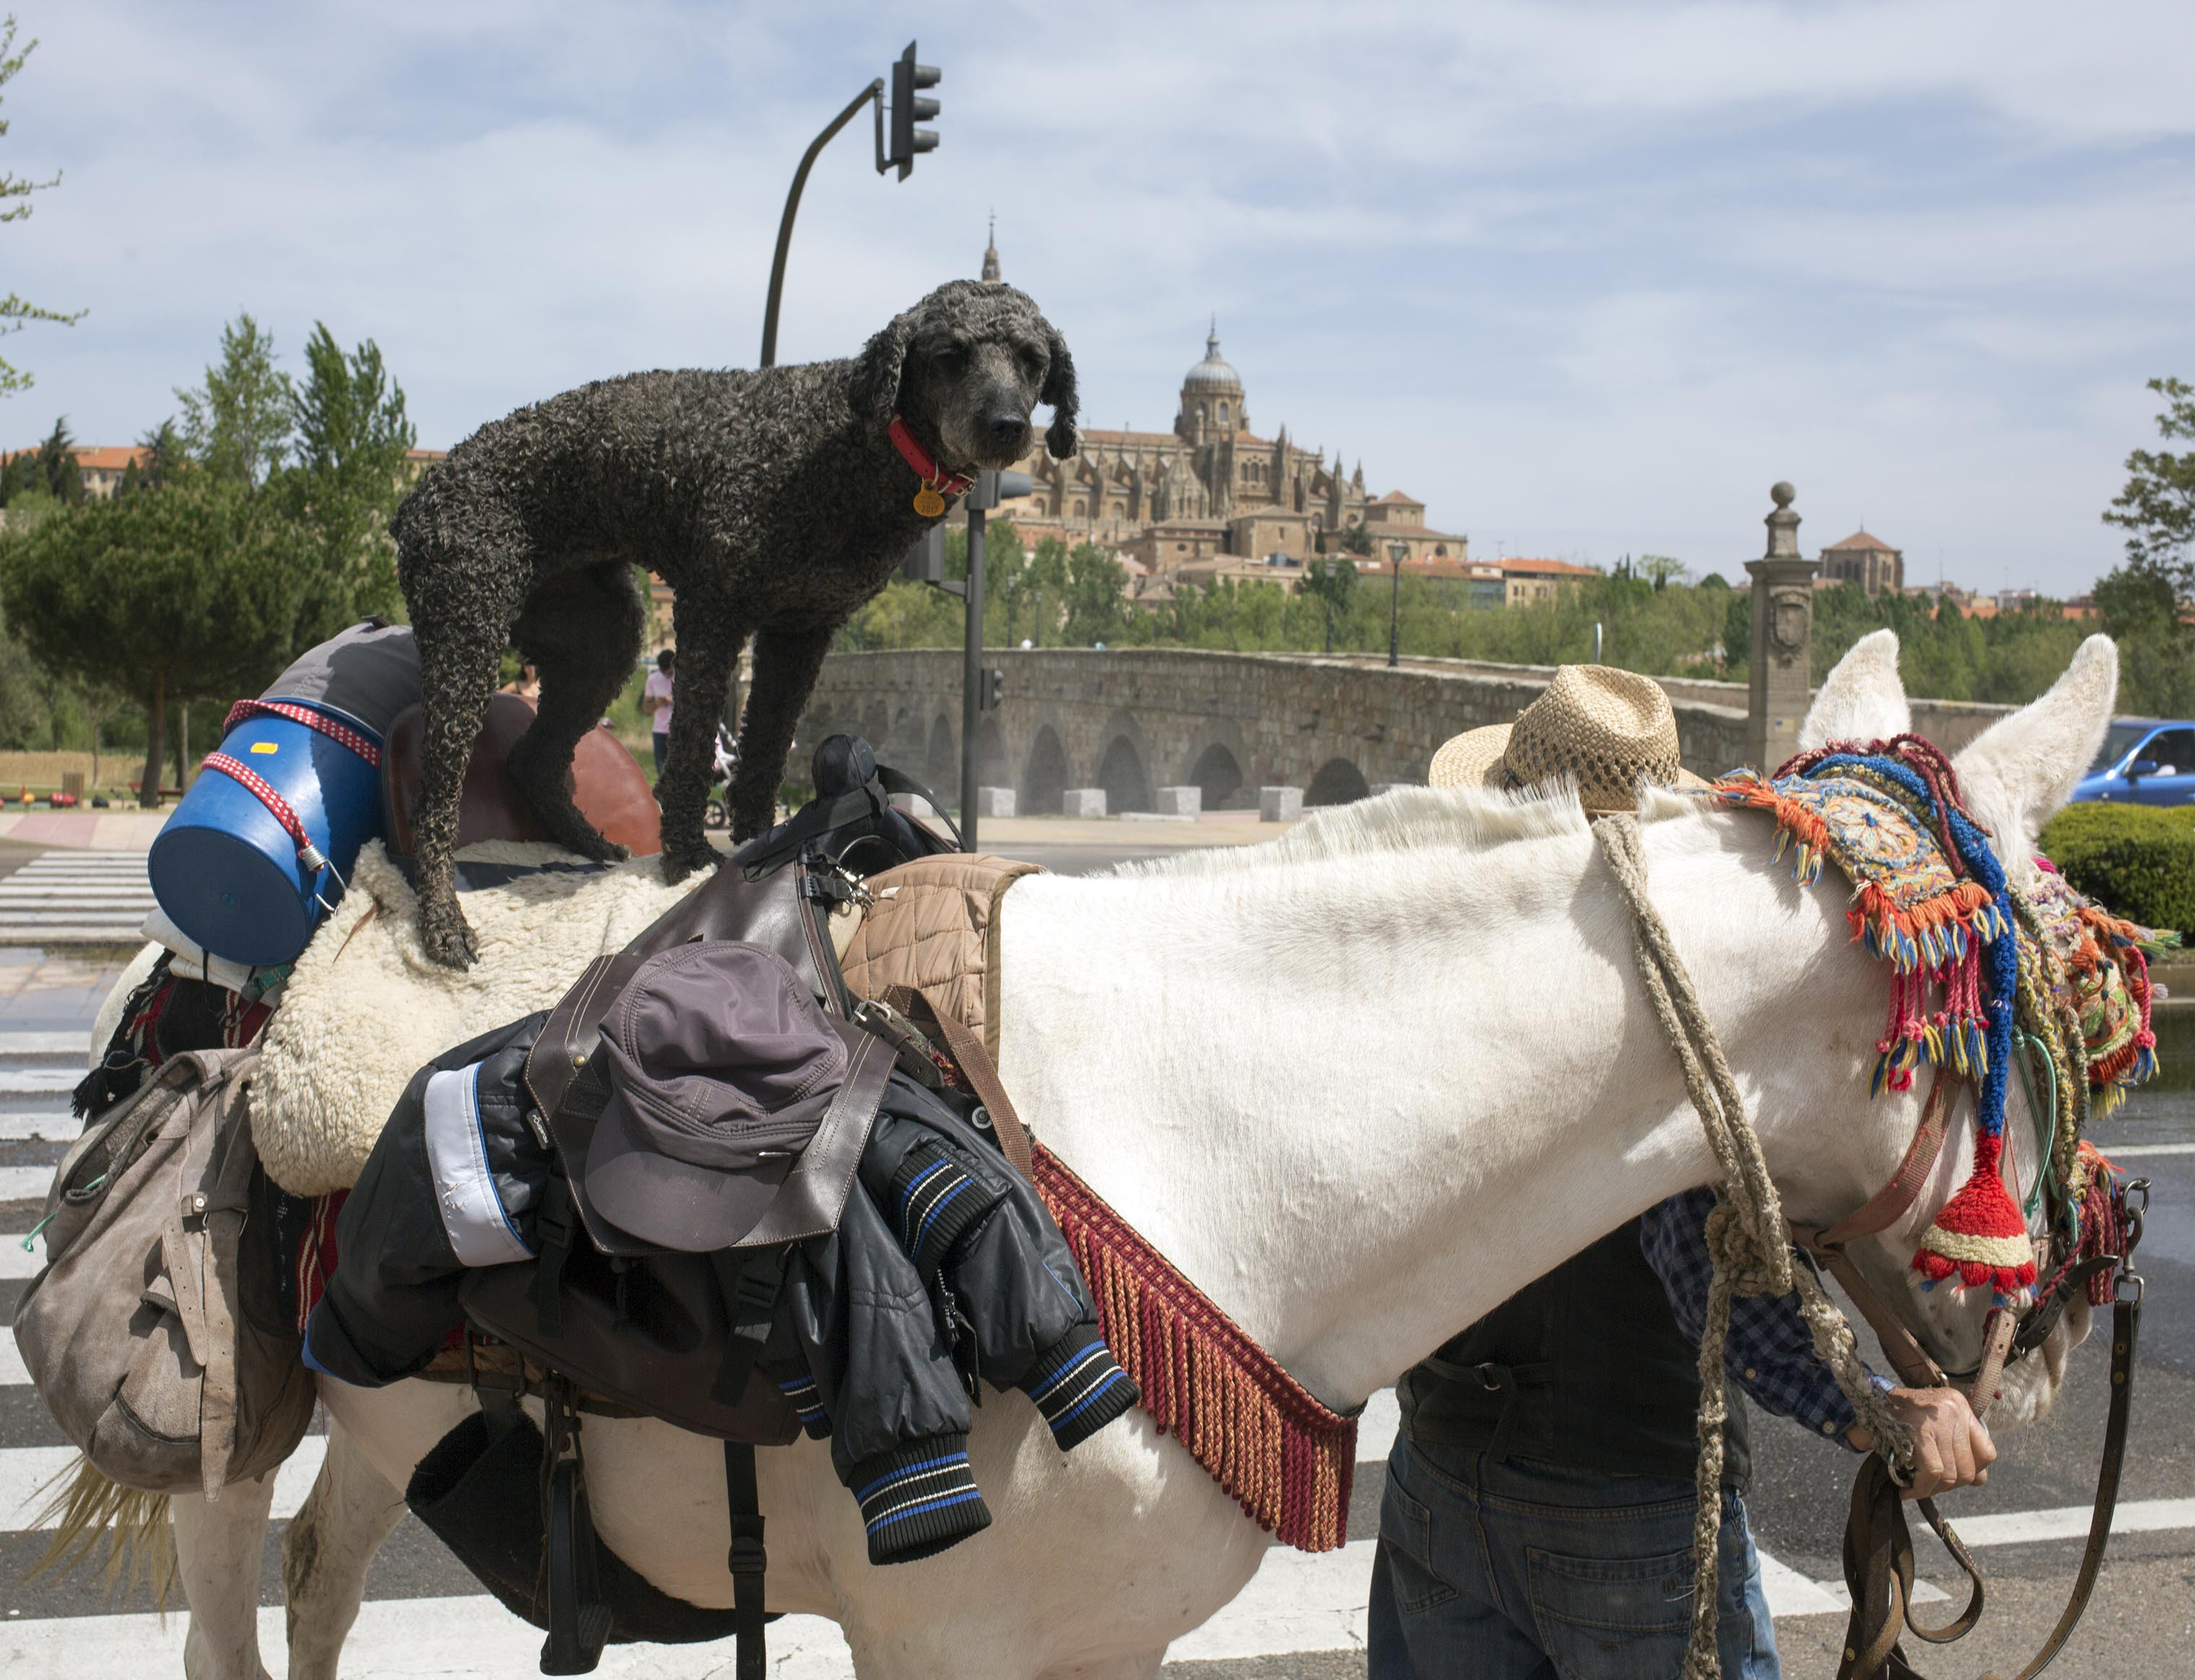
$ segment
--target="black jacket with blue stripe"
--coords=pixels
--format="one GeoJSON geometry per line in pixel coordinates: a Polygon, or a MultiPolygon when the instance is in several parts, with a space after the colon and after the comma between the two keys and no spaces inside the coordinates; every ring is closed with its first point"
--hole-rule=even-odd
{"type": "MultiPolygon", "coordinates": [[[[858,1174],[864,1194],[850,1195],[838,1230],[792,1248],[762,1367],[788,1394],[810,1435],[831,1440],[837,1473],[861,1501],[873,1562],[930,1556],[989,1524],[965,1446],[978,1380],[1029,1395],[1065,1451],[1133,1405],[1138,1392],[1099,1338],[1088,1292],[1051,1216],[975,1121],[972,1099],[896,1074],[889,1083],[858,1174]]],[[[467,1268],[527,1261],[552,1165],[550,1142],[521,1079],[525,1059],[545,1016],[537,1015],[446,1052],[412,1079],[337,1218],[337,1264],[307,1327],[306,1362],[337,1379],[373,1387],[401,1378],[424,1366],[464,1320],[458,1293],[467,1268]]]]}

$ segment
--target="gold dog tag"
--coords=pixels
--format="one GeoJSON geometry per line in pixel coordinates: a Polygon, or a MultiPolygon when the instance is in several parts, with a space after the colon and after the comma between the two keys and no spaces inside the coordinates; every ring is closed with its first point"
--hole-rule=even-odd
{"type": "Polygon", "coordinates": [[[913,499],[913,505],[915,511],[924,518],[935,518],[942,515],[946,509],[945,499],[932,487],[925,484],[919,491],[913,499]]]}

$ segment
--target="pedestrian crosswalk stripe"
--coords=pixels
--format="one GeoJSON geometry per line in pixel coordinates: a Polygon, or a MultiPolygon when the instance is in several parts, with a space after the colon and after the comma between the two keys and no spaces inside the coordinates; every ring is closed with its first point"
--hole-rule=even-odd
{"type": "Polygon", "coordinates": [[[82,1061],[88,1057],[89,1030],[78,1032],[21,1031],[0,1032],[0,1059],[69,1058],[82,1061]]]}
{"type": "Polygon", "coordinates": [[[29,1385],[30,1378],[12,1329],[0,1329],[0,1387],[29,1385]]]}
{"type": "Polygon", "coordinates": [[[0,1280],[34,1278],[44,1263],[43,1242],[34,1240],[26,1249],[25,1233],[0,1234],[0,1280]]]}
{"type": "Polygon", "coordinates": [[[19,1066],[0,1066],[0,1096],[32,1096],[71,1091],[84,1077],[86,1067],[26,1067],[19,1066]]]}
{"type": "MultiPolygon", "coordinates": [[[[56,1476],[72,1471],[79,1455],[75,1447],[0,1448],[0,1529],[22,1532],[51,1493],[40,1491],[56,1476]]],[[[282,1521],[296,1516],[317,1476],[326,1455],[326,1436],[308,1434],[278,1471],[272,1516],[282,1521]]],[[[0,1674],[8,1671],[6,1662],[0,1660],[0,1674]]]]}
{"type": "Polygon", "coordinates": [[[0,1202],[29,1200],[43,1201],[54,1181],[55,1169],[49,1166],[0,1167],[0,1202]]]}
{"type": "Polygon", "coordinates": [[[71,1112],[60,1111],[0,1114],[0,1141],[20,1142],[36,1140],[72,1140],[80,1134],[84,1125],[71,1112]]]}

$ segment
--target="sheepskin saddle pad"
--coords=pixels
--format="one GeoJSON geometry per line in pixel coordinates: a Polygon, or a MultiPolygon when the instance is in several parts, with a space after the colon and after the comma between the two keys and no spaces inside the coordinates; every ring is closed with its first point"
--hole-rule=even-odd
{"type": "Polygon", "coordinates": [[[253,1132],[265,1170],[286,1191],[315,1197],[351,1186],[412,1073],[445,1050],[557,1002],[592,958],[619,951],[706,877],[666,886],[653,855],[599,869],[542,843],[487,842],[459,853],[460,883],[481,883],[463,895],[464,911],[478,939],[478,960],[461,973],[428,960],[416,933],[416,894],[377,840],[361,849],[345,896],[299,958],[262,1039],[262,1058],[251,1096],[253,1132]]]}

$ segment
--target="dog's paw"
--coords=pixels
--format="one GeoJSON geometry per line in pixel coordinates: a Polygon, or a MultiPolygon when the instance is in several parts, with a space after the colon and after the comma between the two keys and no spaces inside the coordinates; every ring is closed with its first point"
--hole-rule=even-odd
{"type": "Polygon", "coordinates": [[[422,906],[418,928],[423,951],[429,959],[442,967],[460,970],[470,969],[479,955],[476,936],[456,906],[443,907],[429,905],[422,906]]]}
{"type": "Polygon", "coordinates": [[[694,846],[666,846],[661,854],[662,877],[667,884],[677,884],[694,873],[712,870],[723,861],[723,855],[704,842],[694,846]]]}

